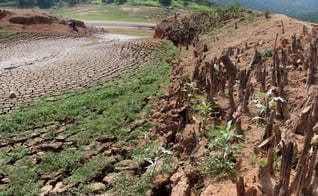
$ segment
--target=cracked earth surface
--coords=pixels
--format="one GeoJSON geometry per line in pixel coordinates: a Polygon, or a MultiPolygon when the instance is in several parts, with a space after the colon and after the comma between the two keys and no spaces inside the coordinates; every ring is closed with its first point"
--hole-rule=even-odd
{"type": "Polygon", "coordinates": [[[90,86],[94,84],[102,84],[108,81],[112,80],[129,71],[135,70],[151,61],[151,52],[160,46],[156,42],[150,41],[143,41],[135,37],[106,34],[95,38],[82,37],[78,38],[40,38],[21,40],[5,43],[0,43],[0,114],[6,114],[19,107],[29,105],[31,101],[42,96],[47,95],[51,97],[61,94],[62,91],[76,89],[90,86]]]}

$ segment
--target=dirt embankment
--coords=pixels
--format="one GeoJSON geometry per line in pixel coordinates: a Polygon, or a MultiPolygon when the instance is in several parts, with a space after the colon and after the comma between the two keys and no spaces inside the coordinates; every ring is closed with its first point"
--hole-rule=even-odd
{"type": "Polygon", "coordinates": [[[38,9],[0,9],[0,29],[27,32],[39,32],[62,33],[83,33],[88,31],[84,23],[84,22],[76,20],[72,20],[53,15],[38,9]]]}
{"type": "MultiPolygon", "coordinates": [[[[157,103],[152,119],[156,125],[152,133],[153,138],[158,138],[169,148],[174,150],[183,166],[174,173],[162,176],[156,183],[158,187],[166,187],[159,191],[171,194],[188,195],[200,193],[204,195],[278,195],[279,191],[287,193],[316,195],[317,165],[316,157],[317,153],[314,134],[318,134],[317,129],[318,120],[317,115],[317,79],[315,74],[317,67],[317,25],[295,20],[282,15],[260,15],[253,19],[228,19],[224,27],[198,34],[198,40],[187,39],[187,48],[181,47],[182,58],[172,63],[173,69],[169,91],[163,99],[157,103]],[[244,141],[239,142],[239,146],[243,148],[241,152],[237,154],[233,151],[229,154],[224,154],[228,159],[223,159],[217,156],[221,151],[211,147],[215,139],[221,139],[208,135],[221,128],[229,121],[232,122],[231,132],[245,137],[244,141]],[[233,168],[236,172],[234,176],[218,181],[220,176],[230,173],[233,168]],[[202,102],[202,107],[198,109],[198,100],[202,102]],[[210,162],[211,167],[206,167],[206,162],[210,162]],[[179,181],[174,181],[175,176],[179,176],[179,181]],[[308,153],[310,147],[314,152],[308,153]],[[219,171],[214,170],[219,167],[219,171]]],[[[180,22],[177,17],[170,17],[157,26],[155,37],[170,39],[181,46],[185,40],[175,39],[173,33],[180,22]]],[[[227,141],[236,147],[238,141],[227,141]]],[[[232,148],[224,144],[227,150],[232,148]]]]}

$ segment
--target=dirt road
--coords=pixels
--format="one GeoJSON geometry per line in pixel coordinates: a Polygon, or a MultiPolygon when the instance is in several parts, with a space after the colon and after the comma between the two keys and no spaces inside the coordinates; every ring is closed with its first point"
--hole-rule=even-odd
{"type": "Polygon", "coordinates": [[[158,45],[152,42],[137,40],[139,37],[123,36],[107,34],[92,38],[55,38],[22,40],[3,44],[0,44],[0,113],[3,114],[7,113],[18,107],[29,104],[32,100],[44,95],[49,95],[54,96],[65,90],[74,89],[85,87],[98,83],[104,83],[113,79],[129,71],[134,70],[146,64],[151,61],[149,55],[158,45]]]}

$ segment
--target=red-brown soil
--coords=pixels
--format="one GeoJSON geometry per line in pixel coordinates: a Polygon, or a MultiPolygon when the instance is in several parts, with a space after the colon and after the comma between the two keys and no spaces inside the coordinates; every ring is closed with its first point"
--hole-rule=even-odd
{"type": "MultiPolygon", "coordinates": [[[[281,144],[293,141],[298,153],[293,161],[298,161],[300,153],[303,149],[307,130],[299,130],[295,126],[301,127],[303,121],[307,122],[303,114],[308,114],[308,108],[315,108],[313,99],[317,94],[315,76],[310,86],[306,84],[308,73],[307,68],[310,56],[310,43],[315,44],[317,25],[296,20],[283,15],[274,14],[267,18],[263,15],[259,15],[255,20],[227,20],[225,26],[199,35],[199,41],[193,40],[188,40],[192,45],[187,48],[181,46],[181,59],[172,62],[173,70],[169,91],[163,99],[156,104],[153,120],[157,125],[152,134],[154,138],[159,137],[164,144],[178,152],[179,161],[187,163],[190,167],[177,171],[170,179],[173,188],[179,187],[178,195],[196,195],[200,189],[201,195],[229,195],[227,196],[238,195],[236,187],[237,177],[243,176],[245,183],[245,195],[265,195],[272,191],[279,180],[280,162],[278,161],[278,171],[272,174],[259,166],[264,162],[268,164],[267,158],[268,148],[258,148],[265,138],[263,129],[252,119],[259,115],[254,102],[259,100],[259,92],[266,92],[271,89],[277,97],[279,87],[272,82],[273,62],[273,54],[277,50],[282,71],[284,65],[288,74],[287,79],[284,83],[283,92],[280,96],[284,99],[286,104],[282,116],[275,116],[271,124],[279,131],[279,135],[275,134],[274,138],[279,138],[276,142],[272,141],[270,144],[275,152],[281,153],[281,144]],[[223,125],[229,120],[235,121],[239,119],[246,139],[242,144],[243,150],[236,159],[239,167],[236,177],[230,180],[217,181],[213,176],[198,173],[195,179],[186,173],[194,172],[196,167],[202,164],[202,158],[207,151],[207,139],[202,132],[195,112],[184,101],[185,97],[182,90],[187,81],[194,81],[199,89],[207,89],[207,95],[212,81],[210,74],[211,70],[210,65],[214,66],[220,74],[219,69],[223,69],[223,75],[228,74],[229,70],[224,67],[226,55],[238,72],[247,69],[251,69],[251,74],[248,80],[248,87],[250,91],[246,112],[243,108],[244,104],[239,97],[240,77],[234,75],[234,83],[229,83],[229,78],[225,79],[225,93],[218,90],[214,91],[212,103],[220,109],[221,122],[211,122],[212,124],[223,125]],[[263,89],[257,75],[257,71],[250,67],[259,66],[266,68],[265,81],[265,89],[263,89]],[[256,50],[262,55],[260,64],[254,66],[253,56],[256,50]],[[233,92],[235,108],[231,107],[229,87],[233,87],[233,92]],[[287,60],[281,60],[281,49],[288,51],[287,60]],[[292,51],[292,36],[296,36],[297,44],[296,50],[292,51]],[[174,175],[179,175],[179,183],[175,184],[172,179],[174,175]],[[277,41],[275,46],[276,34],[277,41]]],[[[178,44],[184,40],[179,41],[174,39],[173,28],[177,23],[174,17],[170,17],[157,26],[155,37],[169,39],[178,44]]],[[[298,170],[293,167],[290,183],[294,180],[294,175],[298,170]]],[[[317,118],[313,119],[312,125],[317,124],[317,118]]],[[[224,78],[221,74],[216,78],[224,78]]],[[[244,97],[247,91],[243,91],[244,97]]]]}
{"type": "Polygon", "coordinates": [[[71,20],[50,14],[44,11],[37,9],[0,9],[0,29],[17,31],[28,32],[36,32],[65,33],[75,33],[88,31],[85,25],[82,21],[71,20]],[[73,22],[76,28],[73,28],[72,24],[73,22]]]}

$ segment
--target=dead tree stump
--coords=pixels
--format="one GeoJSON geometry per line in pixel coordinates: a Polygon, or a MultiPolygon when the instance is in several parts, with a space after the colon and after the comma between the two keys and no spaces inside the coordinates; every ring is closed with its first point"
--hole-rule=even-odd
{"type": "Polygon", "coordinates": [[[237,196],[245,196],[246,194],[245,187],[244,178],[241,176],[240,176],[237,181],[236,184],[237,196]]]}
{"type": "Polygon", "coordinates": [[[292,53],[297,53],[297,39],[296,34],[293,34],[292,37],[292,53]]]}
{"type": "Polygon", "coordinates": [[[284,30],[284,24],[282,19],[281,22],[282,33],[283,35],[285,31],[284,30]]]}
{"type": "Polygon", "coordinates": [[[308,35],[308,29],[304,24],[303,29],[303,34],[304,36],[308,35]]]}
{"type": "Polygon", "coordinates": [[[294,146],[292,142],[290,142],[286,145],[283,141],[282,154],[282,156],[280,174],[279,181],[275,186],[273,193],[273,196],[290,196],[290,192],[289,185],[291,170],[292,162],[293,160],[294,146]]]}
{"type": "MultiPolygon", "coordinates": [[[[305,186],[310,184],[310,182],[306,181],[306,177],[309,171],[308,172],[309,167],[308,163],[309,157],[308,153],[313,135],[313,127],[317,123],[313,121],[314,116],[317,115],[315,112],[312,112],[309,116],[307,127],[304,128],[307,130],[306,135],[304,146],[299,160],[296,168],[297,172],[293,183],[293,192],[297,195],[299,195],[305,186]]],[[[316,111],[317,111],[318,103],[318,98],[316,97],[315,96],[315,100],[312,105],[312,111],[316,111]]]]}
{"type": "Polygon", "coordinates": [[[220,58],[221,62],[222,62],[226,70],[229,82],[229,89],[228,93],[230,105],[234,112],[236,109],[234,98],[234,86],[237,72],[238,72],[236,67],[230,59],[229,56],[229,52],[230,52],[229,50],[225,52],[224,51],[220,58]]]}
{"type": "Polygon", "coordinates": [[[310,51],[309,64],[307,78],[307,90],[308,90],[310,86],[314,83],[315,67],[317,62],[317,49],[316,45],[312,44],[310,44],[310,51]]]}

